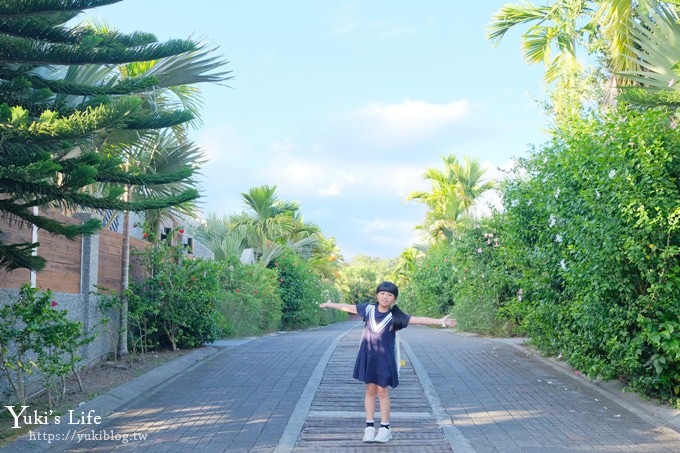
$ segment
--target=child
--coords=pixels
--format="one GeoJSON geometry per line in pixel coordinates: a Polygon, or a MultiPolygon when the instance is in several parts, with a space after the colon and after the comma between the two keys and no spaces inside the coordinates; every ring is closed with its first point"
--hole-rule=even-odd
{"type": "Polygon", "coordinates": [[[364,321],[364,328],[360,347],[354,370],[353,377],[366,383],[365,399],[366,425],[363,442],[387,442],[393,438],[389,425],[390,409],[389,386],[396,388],[399,384],[395,351],[395,341],[396,331],[411,325],[437,325],[443,327],[456,327],[457,321],[446,316],[440,319],[410,316],[401,311],[394,303],[398,296],[398,287],[393,282],[382,282],[377,289],[377,303],[367,303],[355,305],[327,302],[320,304],[320,308],[332,308],[361,316],[364,321]],[[376,402],[376,395],[380,400],[381,426],[377,434],[374,425],[374,418],[376,402]]]}

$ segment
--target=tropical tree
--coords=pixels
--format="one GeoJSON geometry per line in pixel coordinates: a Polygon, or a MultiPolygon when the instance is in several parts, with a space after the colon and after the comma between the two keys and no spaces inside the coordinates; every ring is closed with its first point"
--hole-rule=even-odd
{"type": "Polygon", "coordinates": [[[309,258],[313,249],[318,245],[320,229],[315,224],[305,222],[301,215],[299,203],[281,201],[276,194],[276,186],[263,185],[259,187],[252,188],[242,195],[246,209],[241,213],[231,217],[231,228],[245,227],[247,232],[247,240],[249,247],[253,248],[259,262],[266,265],[283,252],[286,247],[292,250],[303,258],[309,258]]]}
{"type": "Polygon", "coordinates": [[[493,15],[487,31],[487,38],[496,46],[509,30],[520,25],[531,24],[528,30],[522,34],[522,50],[525,61],[530,64],[543,63],[546,69],[544,79],[546,85],[554,84],[552,95],[554,112],[558,122],[580,112],[582,104],[596,96],[592,88],[595,82],[581,62],[578,52],[583,51],[589,54],[602,54],[603,72],[608,79],[605,85],[605,99],[611,99],[619,86],[631,85],[631,80],[620,76],[621,72],[638,70],[639,66],[634,56],[633,39],[630,26],[637,17],[644,15],[651,0],[634,1],[630,0],[557,0],[548,5],[540,6],[525,2],[505,4],[493,15]]]}
{"type": "MultiPolygon", "coordinates": [[[[162,198],[173,192],[196,188],[198,184],[193,175],[204,162],[204,153],[187,138],[187,125],[190,121],[161,130],[112,130],[103,135],[103,142],[110,146],[119,146],[126,170],[138,174],[158,174],[186,170],[192,170],[192,176],[170,184],[134,188],[126,185],[124,195],[126,200],[153,199],[162,198]]],[[[201,82],[217,83],[228,78],[228,72],[218,73],[211,72],[222,64],[213,54],[213,50],[204,48],[199,51],[183,54],[165,61],[155,60],[108,67],[96,71],[76,70],[69,73],[74,80],[87,79],[94,74],[103,84],[115,80],[125,80],[149,76],[156,77],[160,82],[152,89],[138,94],[144,99],[143,109],[152,113],[180,108],[190,112],[195,120],[199,117],[200,93],[194,85],[201,82]]],[[[166,218],[176,227],[182,216],[195,216],[196,204],[192,201],[171,207],[145,211],[147,228],[159,236],[161,222],[166,218]]],[[[130,228],[130,211],[126,209],[123,213],[123,256],[121,274],[123,295],[129,286],[130,228]]],[[[127,331],[127,298],[123,296],[121,307],[121,331],[127,331]]],[[[121,335],[120,354],[127,354],[126,335],[121,335]]],[[[112,32],[106,24],[97,24],[97,32],[112,32]]],[[[111,220],[119,215],[112,212],[111,220]]]]}
{"type": "Polygon", "coordinates": [[[423,178],[431,180],[431,192],[417,191],[408,194],[407,200],[415,200],[424,204],[429,208],[424,222],[419,228],[423,230],[427,236],[437,241],[451,241],[459,220],[469,213],[470,209],[482,194],[494,187],[493,182],[486,182],[481,179],[486,171],[482,169],[478,159],[464,158],[464,165],[460,164],[455,156],[451,155],[442,158],[444,165],[444,169],[428,168],[423,178]]]}
{"type": "Polygon", "coordinates": [[[309,261],[312,269],[321,277],[328,281],[334,282],[339,277],[341,266],[344,260],[339,248],[334,237],[325,237],[319,232],[317,236],[319,240],[317,246],[313,248],[309,261]]]}
{"type": "MultiPolygon", "coordinates": [[[[107,79],[106,83],[81,83],[69,81],[67,75],[74,66],[89,65],[91,70],[102,65],[122,65],[130,62],[157,61],[203,50],[199,44],[190,40],[171,40],[162,44],[152,35],[144,33],[125,35],[115,32],[100,32],[85,26],[70,27],[65,25],[84,10],[113,3],[114,0],[65,1],[61,0],[32,0],[0,4],[0,195],[0,215],[14,221],[32,224],[48,232],[73,238],[80,234],[92,234],[101,224],[95,219],[80,226],[68,226],[35,214],[35,207],[77,207],[95,210],[109,209],[139,211],[163,208],[188,202],[198,197],[198,191],[191,189],[158,198],[129,201],[120,199],[126,185],[134,187],[176,183],[191,176],[191,168],[164,174],[142,174],[128,171],[121,156],[119,143],[114,147],[104,142],[96,153],[92,147],[92,140],[112,129],[130,131],[160,129],[191,121],[195,116],[186,109],[151,110],[145,108],[147,101],[140,93],[152,91],[162,83],[156,75],[147,75],[125,79],[107,79]],[[87,191],[93,184],[106,189],[87,191]]],[[[31,255],[38,243],[8,244],[0,241],[0,265],[8,270],[24,267],[38,270],[44,265],[44,260],[31,255]]]]}
{"type": "Polygon", "coordinates": [[[648,15],[642,18],[632,26],[631,31],[634,38],[633,50],[637,56],[637,61],[641,69],[621,72],[621,76],[629,79],[639,84],[638,88],[625,90],[619,98],[625,101],[637,104],[652,106],[664,105],[674,107],[680,107],[680,86],[677,82],[680,78],[680,55],[676,43],[680,42],[680,19],[676,8],[659,4],[651,8],[648,15]]]}
{"type": "Polygon", "coordinates": [[[393,264],[391,261],[364,255],[358,255],[352,258],[352,262],[344,266],[341,271],[340,282],[340,288],[343,295],[344,302],[354,304],[373,301],[375,297],[375,291],[379,283],[387,279],[393,264]]]}
{"type": "Polygon", "coordinates": [[[403,287],[407,286],[411,279],[417,268],[417,259],[422,256],[422,252],[415,247],[408,247],[400,255],[395,266],[392,270],[392,272],[389,278],[397,284],[398,286],[403,287]]]}
{"type": "Polygon", "coordinates": [[[247,238],[248,234],[246,226],[232,227],[229,217],[225,216],[219,217],[214,213],[210,213],[204,221],[196,230],[195,236],[202,244],[212,251],[216,260],[222,261],[227,260],[230,256],[241,257],[244,250],[248,248],[247,238]]]}

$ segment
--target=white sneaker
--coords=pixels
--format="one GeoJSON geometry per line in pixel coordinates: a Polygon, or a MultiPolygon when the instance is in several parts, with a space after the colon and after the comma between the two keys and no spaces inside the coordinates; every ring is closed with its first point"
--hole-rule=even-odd
{"type": "Polygon", "coordinates": [[[375,437],[375,442],[385,443],[391,440],[393,436],[391,430],[387,428],[383,427],[381,427],[375,437]]]}
{"type": "Polygon", "coordinates": [[[365,429],[363,438],[363,442],[375,442],[376,433],[375,432],[375,427],[367,426],[365,429]]]}

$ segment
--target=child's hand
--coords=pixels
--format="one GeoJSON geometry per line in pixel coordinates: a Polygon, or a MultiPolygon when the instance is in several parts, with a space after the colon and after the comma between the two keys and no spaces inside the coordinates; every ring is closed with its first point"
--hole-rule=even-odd
{"type": "Polygon", "coordinates": [[[333,303],[329,300],[325,302],[320,304],[319,305],[320,308],[331,308],[331,303],[333,303]]]}
{"type": "Polygon", "coordinates": [[[457,323],[456,319],[450,319],[448,315],[443,318],[442,319],[441,326],[444,327],[454,327],[458,324],[457,323]]]}

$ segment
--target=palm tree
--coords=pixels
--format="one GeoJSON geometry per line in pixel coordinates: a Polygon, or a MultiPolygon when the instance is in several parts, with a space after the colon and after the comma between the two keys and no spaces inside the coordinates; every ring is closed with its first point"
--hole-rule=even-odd
{"type": "Polygon", "coordinates": [[[464,165],[460,165],[454,155],[442,157],[444,164],[444,170],[428,168],[423,178],[431,180],[432,188],[431,192],[416,191],[409,194],[406,199],[418,201],[428,206],[429,210],[426,214],[426,218],[420,229],[436,241],[450,241],[458,225],[458,221],[465,215],[469,213],[475,202],[482,194],[494,187],[493,182],[483,182],[482,178],[485,172],[481,167],[478,159],[464,158],[464,165]]]}
{"type": "Polygon", "coordinates": [[[589,86],[590,81],[582,64],[576,56],[579,49],[589,53],[604,51],[605,72],[611,74],[605,86],[605,99],[613,99],[618,86],[630,85],[631,81],[620,76],[620,72],[636,70],[639,65],[633,57],[631,25],[636,17],[645,10],[650,1],[616,0],[587,1],[583,0],[558,0],[549,6],[537,6],[531,3],[507,4],[494,14],[488,28],[487,38],[496,46],[508,30],[522,24],[533,24],[522,36],[522,49],[525,61],[530,64],[543,63],[546,69],[544,79],[546,86],[555,83],[553,95],[555,117],[559,122],[580,111],[581,102],[592,96],[589,86]]]}
{"type": "Polygon", "coordinates": [[[196,238],[206,247],[213,252],[215,260],[222,261],[227,259],[231,256],[235,256],[240,257],[245,249],[249,247],[247,240],[248,234],[246,226],[232,227],[230,219],[226,216],[218,217],[215,213],[210,213],[205,220],[205,223],[199,226],[195,232],[196,238]]]}
{"type": "Polygon", "coordinates": [[[281,254],[284,248],[288,247],[304,258],[309,258],[312,250],[319,244],[319,227],[312,223],[305,222],[301,215],[299,203],[281,201],[276,194],[276,186],[263,185],[259,187],[252,188],[242,195],[246,210],[239,214],[230,217],[231,229],[242,226],[246,228],[248,246],[254,249],[259,262],[265,266],[275,258],[281,254]]]}
{"type": "Polygon", "coordinates": [[[415,247],[408,247],[400,255],[395,266],[392,271],[390,278],[400,287],[407,286],[416,270],[417,266],[416,262],[418,257],[422,255],[422,251],[415,247]]]}
{"type": "MultiPolygon", "coordinates": [[[[187,137],[187,125],[197,124],[201,102],[200,93],[195,85],[202,82],[219,83],[229,78],[229,72],[214,72],[226,63],[214,55],[214,49],[202,43],[196,50],[161,59],[133,62],[122,65],[104,65],[70,66],[64,76],[64,82],[78,85],[115,86],[142,80],[151,81],[136,94],[143,101],[139,109],[150,115],[176,111],[182,112],[183,121],[165,129],[152,129],[142,124],[130,129],[109,129],[92,138],[91,149],[103,153],[114,153],[123,158],[125,168],[133,175],[153,175],[184,174],[183,178],[175,179],[172,183],[132,187],[128,183],[124,187],[124,197],[126,201],[161,199],[189,189],[195,189],[197,182],[193,176],[204,161],[204,154],[187,137]]],[[[175,226],[182,215],[193,216],[197,207],[192,200],[170,208],[153,209],[145,211],[146,220],[158,234],[162,218],[168,218],[175,226]]],[[[121,284],[123,295],[129,284],[130,234],[130,210],[124,210],[122,226],[123,242],[123,257],[121,269],[121,284]]],[[[104,23],[100,22],[82,27],[104,35],[117,33],[104,23]]],[[[75,105],[88,101],[86,96],[60,95],[59,101],[67,105],[75,105]]],[[[127,332],[127,299],[122,295],[120,323],[122,331],[127,332]]],[[[119,353],[127,354],[127,334],[120,335],[119,353]]],[[[104,190],[103,185],[90,190],[104,190]]],[[[110,218],[115,219],[118,215],[112,212],[110,218]]]]}
{"type": "Polygon", "coordinates": [[[579,105],[580,92],[584,88],[580,76],[583,72],[583,68],[575,53],[585,31],[576,24],[585,11],[585,2],[581,0],[557,0],[553,6],[538,6],[528,3],[502,5],[500,10],[493,15],[488,29],[487,38],[496,46],[508,30],[520,24],[537,22],[522,35],[522,50],[525,61],[530,64],[544,63],[545,69],[544,80],[547,86],[556,82],[555,92],[559,94],[554,100],[555,115],[558,120],[574,113],[574,106],[579,105]]]}
{"type": "Polygon", "coordinates": [[[631,103],[654,106],[655,105],[680,106],[680,77],[680,55],[677,44],[680,40],[680,17],[674,8],[660,4],[650,9],[648,16],[642,18],[630,29],[634,39],[634,50],[641,69],[632,71],[623,71],[621,75],[639,84],[642,88],[624,91],[621,98],[631,103]]]}
{"type": "Polygon", "coordinates": [[[334,237],[325,238],[321,233],[318,233],[319,243],[312,251],[309,261],[313,270],[323,278],[330,281],[335,281],[339,278],[341,266],[344,260],[339,248],[334,237]]]}

